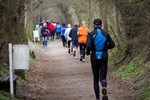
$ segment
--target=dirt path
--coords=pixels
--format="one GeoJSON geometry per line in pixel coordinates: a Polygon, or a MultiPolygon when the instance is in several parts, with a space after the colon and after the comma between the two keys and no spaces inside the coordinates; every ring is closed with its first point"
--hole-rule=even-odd
{"type": "MultiPolygon", "coordinates": [[[[30,43],[30,48],[35,52],[37,59],[34,63],[31,64],[30,69],[27,73],[27,79],[21,87],[19,87],[18,91],[21,96],[20,100],[95,100],[95,97],[93,87],[93,78],[91,69],[90,64],[89,57],[86,57],[86,63],[79,61],[79,58],[75,59],[74,57],[73,59],[73,55],[67,53],[67,49],[62,47],[62,43],[55,41],[57,42],[52,42],[47,45],[49,46],[45,48],[41,46],[43,45],[38,44],[34,45],[30,43]]],[[[108,76],[108,92],[109,100],[133,100],[129,97],[125,97],[124,95],[125,91],[120,90],[114,83],[112,78],[108,76]]]]}

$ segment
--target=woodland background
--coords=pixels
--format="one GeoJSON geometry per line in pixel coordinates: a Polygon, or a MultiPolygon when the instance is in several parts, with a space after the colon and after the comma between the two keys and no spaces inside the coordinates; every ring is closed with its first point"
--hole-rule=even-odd
{"type": "Polygon", "coordinates": [[[14,0],[0,0],[0,60],[0,76],[3,76],[7,74],[8,66],[8,43],[19,44],[28,44],[28,41],[33,41],[32,35],[32,31],[35,27],[36,24],[38,24],[40,19],[45,20],[55,20],[60,22],[60,23],[64,22],[67,24],[71,23],[72,24],[77,22],[80,24],[81,21],[84,20],[86,21],[90,30],[92,30],[92,23],[94,18],[101,18],[103,21],[103,26],[104,30],[108,31],[114,39],[116,44],[116,48],[111,52],[110,57],[110,61],[109,65],[112,70],[112,74],[120,77],[123,81],[128,82],[135,84],[134,90],[136,95],[141,98],[147,98],[146,94],[150,93],[150,60],[150,27],[149,29],[150,23],[150,0],[14,0]]]}

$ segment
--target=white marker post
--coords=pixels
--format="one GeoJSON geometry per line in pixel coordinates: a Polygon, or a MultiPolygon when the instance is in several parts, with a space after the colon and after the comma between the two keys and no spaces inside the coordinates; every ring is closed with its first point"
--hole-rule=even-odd
{"type": "Polygon", "coordinates": [[[14,92],[13,79],[13,74],[12,61],[12,43],[9,43],[9,65],[10,79],[10,93],[13,98],[14,96],[14,92]]]}

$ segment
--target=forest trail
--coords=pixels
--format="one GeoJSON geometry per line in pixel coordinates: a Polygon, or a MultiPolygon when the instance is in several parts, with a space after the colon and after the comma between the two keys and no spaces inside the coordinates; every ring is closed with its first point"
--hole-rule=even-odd
{"type": "MultiPolygon", "coordinates": [[[[29,43],[30,48],[35,52],[36,57],[36,61],[32,62],[30,66],[30,70],[26,72],[27,81],[25,81],[23,85],[21,85],[18,89],[19,95],[21,96],[19,100],[95,100],[95,96],[93,86],[93,77],[90,62],[89,56],[86,56],[86,62],[83,62],[79,61],[79,57],[75,59],[72,54],[68,54],[67,52],[67,48],[62,47],[62,43],[57,41],[53,42],[49,42],[47,47],[46,48],[44,47],[40,44],[35,44],[29,43]]],[[[127,91],[124,91],[119,87],[117,85],[114,78],[110,75],[108,75],[108,94],[109,100],[135,100],[130,97],[132,96],[126,96],[127,91]]],[[[100,97],[102,98],[102,94],[100,97]]]]}

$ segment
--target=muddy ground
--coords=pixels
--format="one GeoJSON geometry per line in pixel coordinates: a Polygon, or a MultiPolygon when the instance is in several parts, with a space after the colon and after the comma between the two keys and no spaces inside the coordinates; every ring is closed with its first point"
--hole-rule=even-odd
{"type": "MultiPolygon", "coordinates": [[[[93,80],[92,69],[91,71],[89,56],[86,56],[86,62],[83,62],[79,61],[79,52],[78,54],[78,58],[73,58],[73,55],[67,53],[67,48],[62,47],[62,43],[57,41],[53,42],[49,42],[47,48],[43,47],[39,42],[39,44],[35,44],[29,43],[31,50],[33,50],[34,51],[36,56],[36,60],[30,64],[30,70],[26,72],[26,80],[20,83],[19,84],[18,88],[17,93],[19,96],[19,100],[95,100],[95,96],[93,88],[93,80]]],[[[123,86],[121,86],[117,83],[119,82],[117,78],[111,76],[110,72],[108,75],[108,92],[109,100],[135,100],[129,94],[127,90],[123,90],[123,86]]]]}

